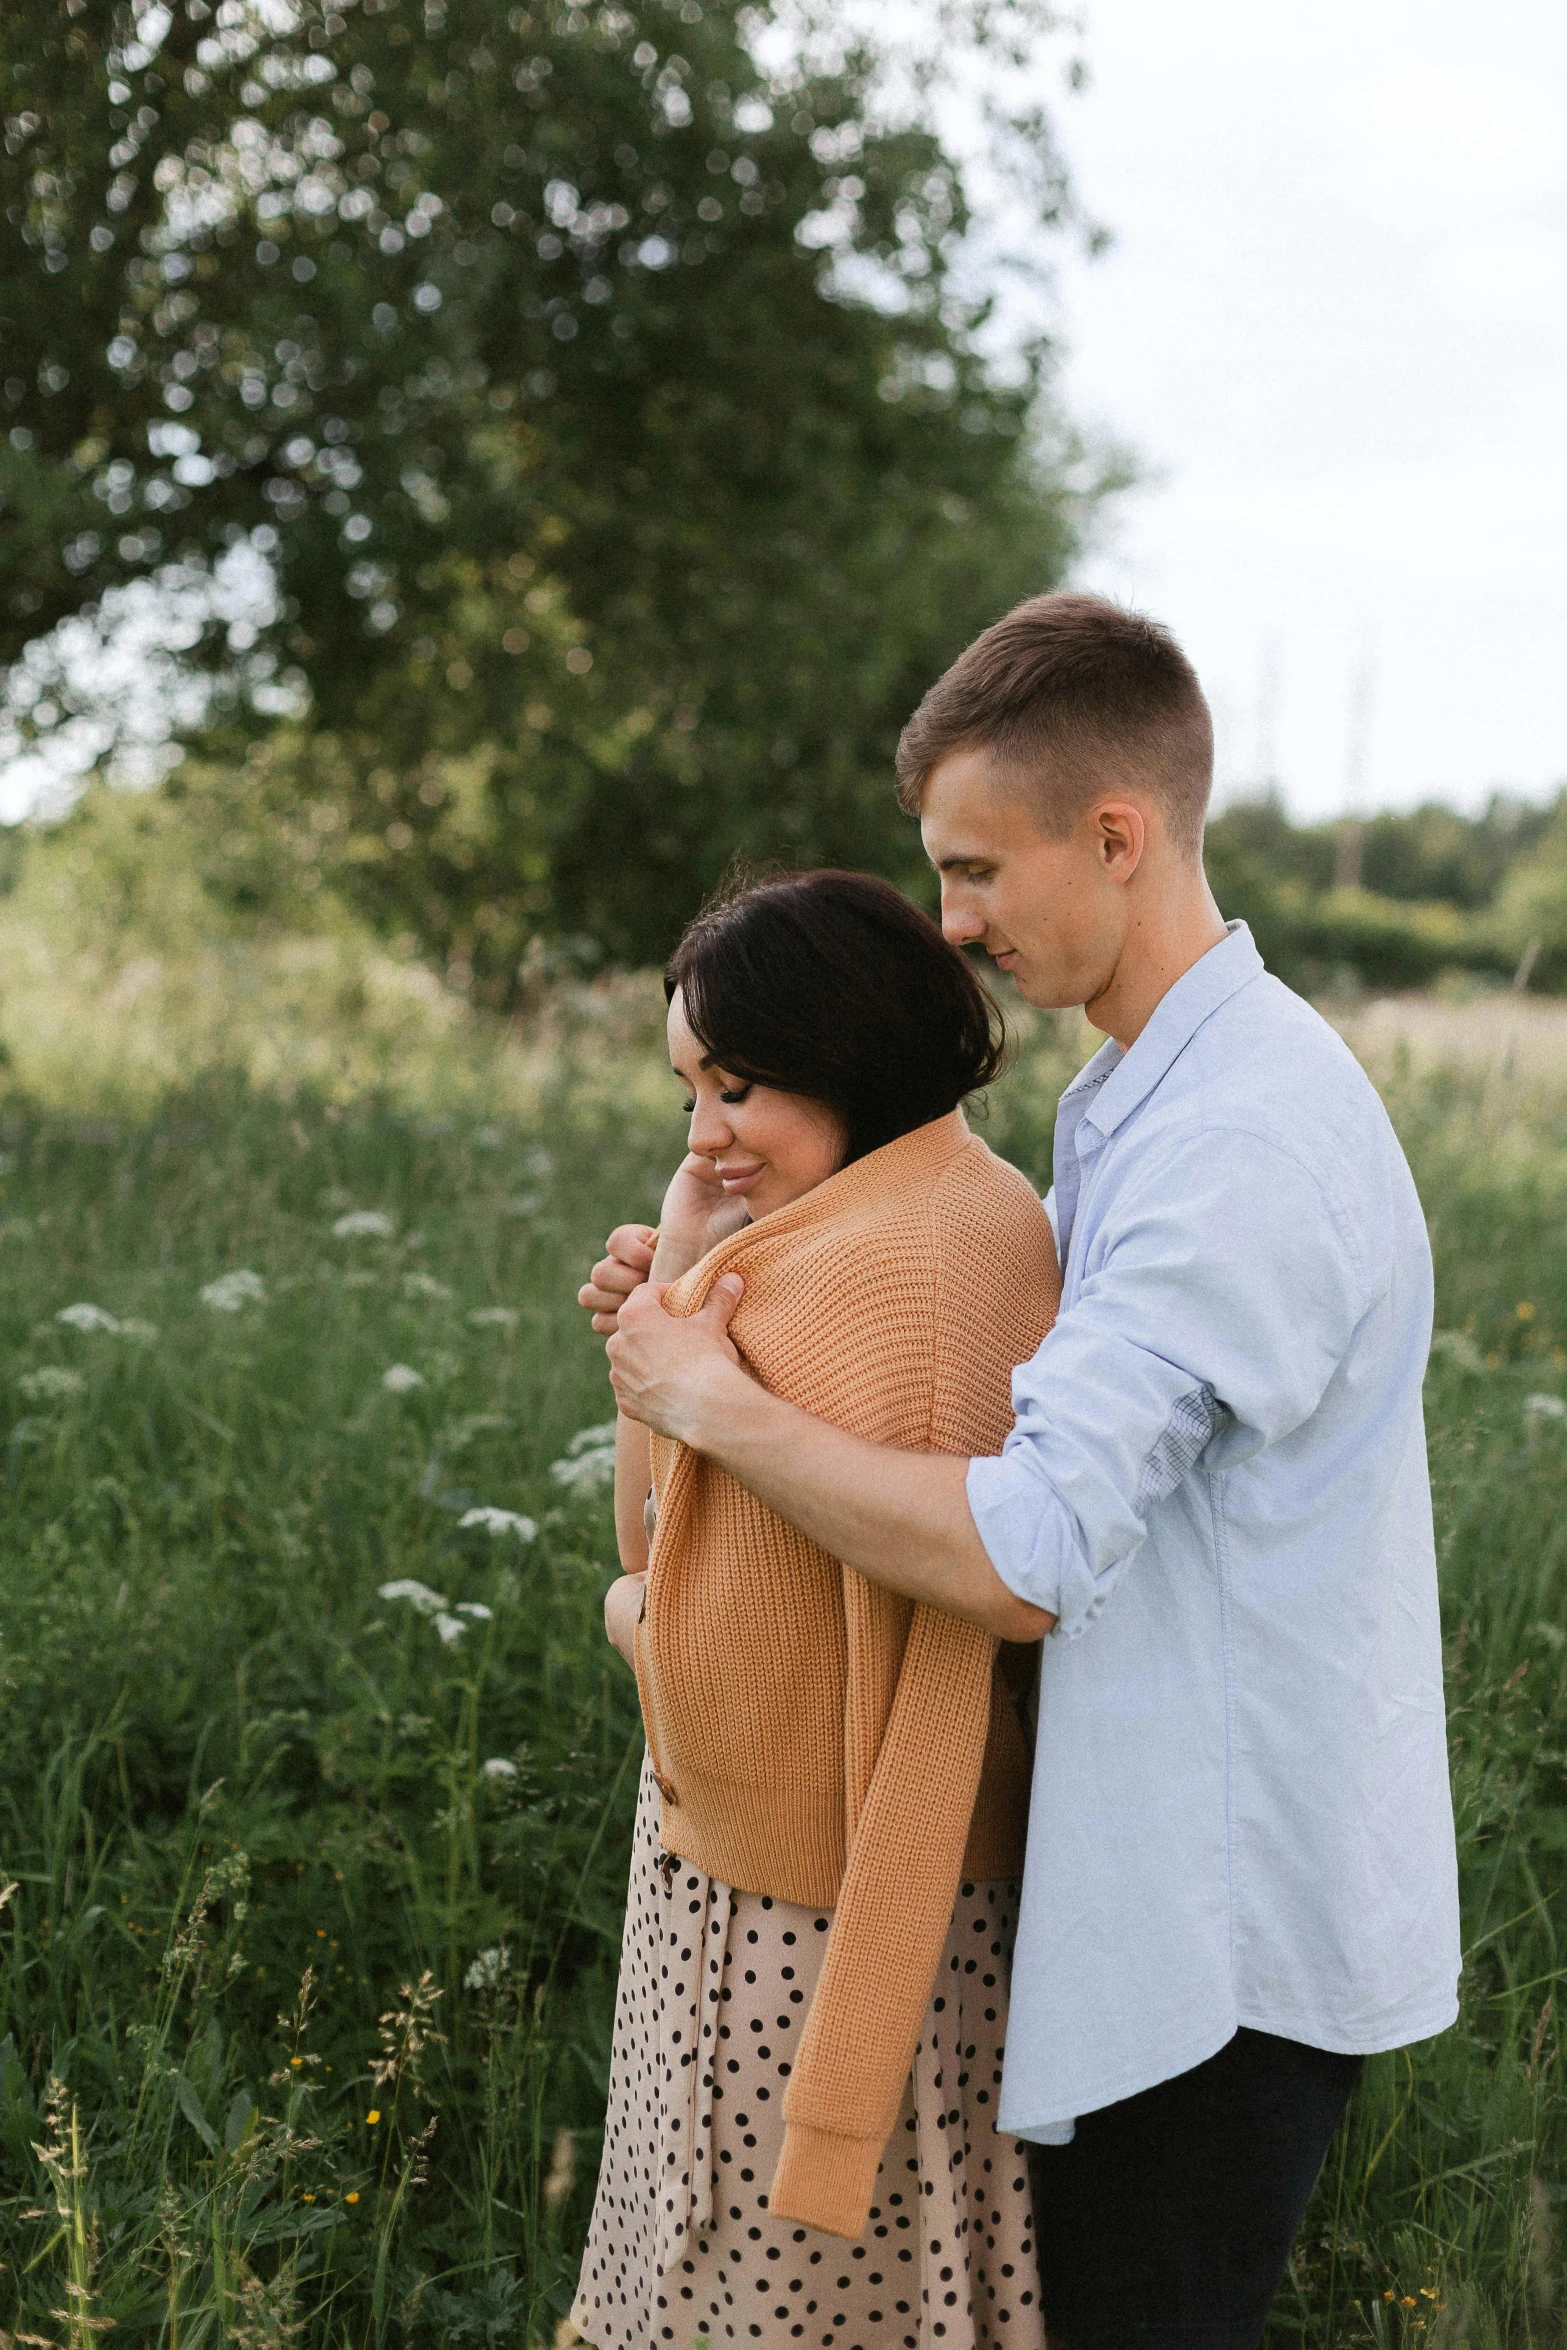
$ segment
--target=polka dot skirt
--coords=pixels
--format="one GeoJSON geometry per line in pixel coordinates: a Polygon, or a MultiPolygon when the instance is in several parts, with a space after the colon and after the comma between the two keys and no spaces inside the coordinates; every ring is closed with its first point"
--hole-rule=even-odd
{"type": "Polygon", "coordinates": [[[879,2166],[868,2228],[857,2244],[771,2217],[767,2192],[783,2141],[783,2096],[826,1946],[831,1915],[732,1890],[660,1852],[658,1791],[643,1770],[618,1996],[604,2153],[572,2324],[598,2350],[696,2350],[698,2336],[741,2350],[1044,2350],[1028,2173],[1021,2146],[996,2131],[1017,1885],[1008,1879],[963,1885],[897,2122],[879,2166]]]}

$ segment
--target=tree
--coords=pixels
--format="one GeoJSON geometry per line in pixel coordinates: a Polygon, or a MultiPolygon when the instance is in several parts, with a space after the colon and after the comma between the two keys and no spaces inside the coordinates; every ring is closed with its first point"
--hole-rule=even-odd
{"type": "MultiPolygon", "coordinates": [[[[234,689],[218,761],[186,786],[228,792],[243,812],[304,792],[323,807],[323,854],[358,896],[505,994],[527,938],[583,933],[616,955],[655,954],[734,852],[914,869],[884,781],[897,724],[934,670],[1010,600],[1061,576],[1086,493],[1046,401],[1047,348],[1038,338],[1003,372],[984,354],[987,306],[957,290],[967,215],[961,173],[928,125],[877,115],[878,55],[824,56],[808,22],[763,66],[778,19],[727,0],[423,0],[65,0],[0,22],[7,232],[0,295],[8,439],[0,444],[0,657],[137,580],[200,581],[240,546],[264,553],[276,578],[275,612],[258,636],[213,614],[191,653],[234,689]],[[260,702],[299,712],[263,762],[238,763],[260,702]]],[[[1070,199],[1041,118],[1006,125],[1041,229],[1066,221],[1070,199]]],[[[988,39],[1035,40],[1049,19],[1024,0],[959,12],[988,39]]]]}

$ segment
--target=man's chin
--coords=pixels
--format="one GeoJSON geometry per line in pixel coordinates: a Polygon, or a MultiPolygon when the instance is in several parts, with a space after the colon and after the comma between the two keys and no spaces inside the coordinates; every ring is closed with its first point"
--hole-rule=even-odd
{"type": "Polygon", "coordinates": [[[1081,1003],[1081,996],[1061,993],[1061,983],[1026,968],[1013,967],[1006,972],[1022,1000],[1033,1008],[1053,1010],[1075,1008],[1081,1003]]]}

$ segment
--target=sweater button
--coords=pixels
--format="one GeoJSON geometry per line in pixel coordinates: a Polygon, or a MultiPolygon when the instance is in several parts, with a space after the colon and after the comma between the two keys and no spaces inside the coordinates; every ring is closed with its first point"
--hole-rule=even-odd
{"type": "Polygon", "coordinates": [[[678,1808],[679,1804],[678,1794],[672,1783],[665,1778],[655,1774],[655,1782],[663,1800],[673,1808],[678,1808]]]}

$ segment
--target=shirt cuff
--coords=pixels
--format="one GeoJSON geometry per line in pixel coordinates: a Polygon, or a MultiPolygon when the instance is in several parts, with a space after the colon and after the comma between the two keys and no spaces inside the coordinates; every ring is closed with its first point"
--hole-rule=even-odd
{"type": "Polygon", "coordinates": [[[1086,1563],[1077,1519],[1045,1479],[1025,1466],[1022,1446],[1008,1454],[971,1458],[966,1477],[967,1499],[976,1528],[996,1574],[1015,1596],[1057,1618],[1056,1633],[1070,1639],[1085,1630],[1108,1596],[1086,1563]]]}

